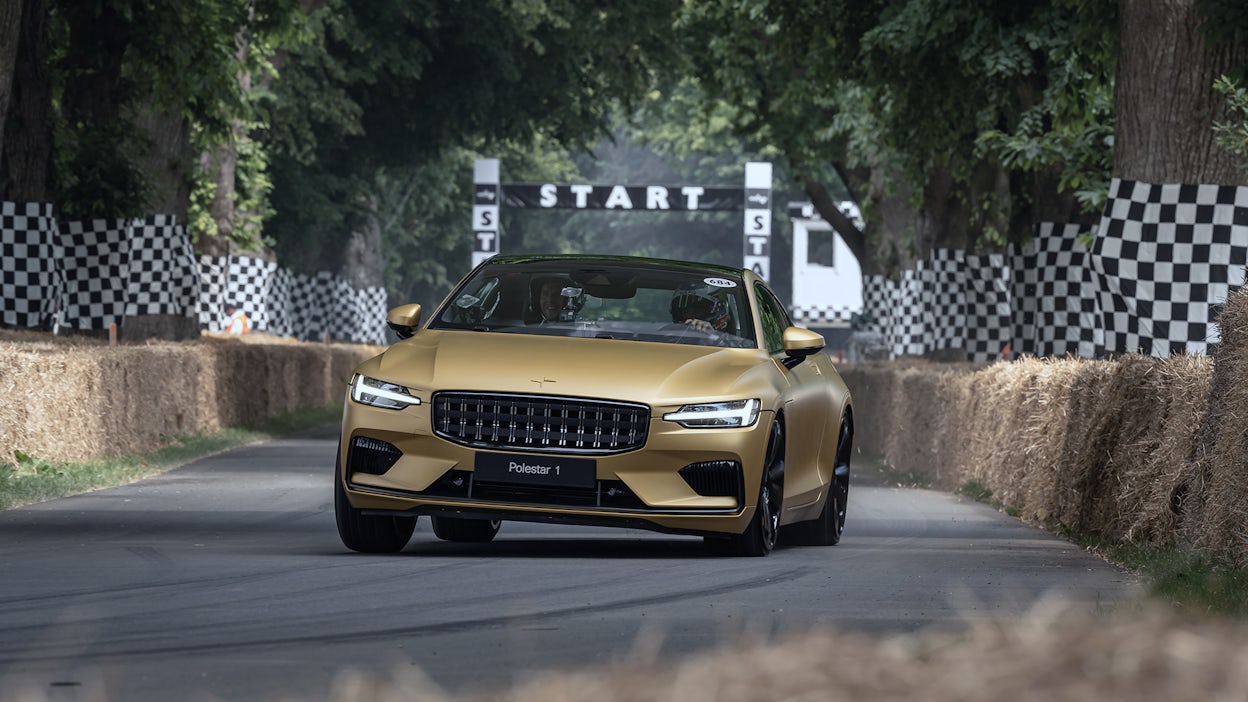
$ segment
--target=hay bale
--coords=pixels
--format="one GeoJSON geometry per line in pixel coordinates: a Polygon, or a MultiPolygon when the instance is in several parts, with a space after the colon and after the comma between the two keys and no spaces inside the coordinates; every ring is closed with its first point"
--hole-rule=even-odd
{"type": "Polygon", "coordinates": [[[346,381],[355,365],[381,350],[374,346],[302,344],[281,340],[268,344],[257,338],[242,342],[225,338],[190,344],[159,343],[111,347],[95,343],[0,343],[0,389],[10,400],[0,405],[0,462],[10,460],[16,449],[48,460],[85,461],[119,454],[154,451],[176,436],[214,432],[228,426],[248,426],[291,411],[324,407],[342,401],[346,381]]]}
{"type": "Polygon", "coordinates": [[[995,498],[1007,506],[1022,509],[1027,503],[1025,491],[1027,477],[1036,470],[1029,434],[1026,429],[1034,425],[1040,396],[1036,391],[1037,377],[1045,365],[1032,357],[1012,362],[999,362],[976,373],[973,392],[979,399],[979,406],[969,414],[966,434],[974,447],[968,467],[967,479],[973,479],[991,489],[995,498]]]}
{"type": "Polygon", "coordinates": [[[1177,355],[1160,361],[1154,379],[1161,425],[1155,434],[1137,439],[1129,451],[1136,461],[1123,470],[1117,511],[1124,520],[1117,533],[1128,542],[1168,545],[1177,543],[1187,515],[1190,498],[1199,488],[1198,439],[1209,408],[1209,398],[1214,364],[1208,357],[1177,355]]]}
{"type": "Polygon", "coordinates": [[[1196,545],[1210,554],[1240,566],[1248,566],[1248,461],[1248,358],[1248,288],[1243,288],[1229,296],[1219,320],[1222,340],[1214,355],[1208,411],[1201,429],[1197,460],[1196,493],[1190,503],[1193,509],[1190,531],[1196,545]]]}

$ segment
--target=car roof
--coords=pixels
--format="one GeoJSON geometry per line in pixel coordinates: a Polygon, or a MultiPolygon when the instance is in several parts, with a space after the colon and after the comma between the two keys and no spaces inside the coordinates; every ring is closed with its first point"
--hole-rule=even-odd
{"type": "Polygon", "coordinates": [[[616,263],[624,265],[634,265],[686,270],[742,278],[749,271],[739,268],[711,263],[619,255],[559,254],[510,254],[494,256],[486,261],[486,265],[517,265],[533,263],[552,262],[616,263]]]}

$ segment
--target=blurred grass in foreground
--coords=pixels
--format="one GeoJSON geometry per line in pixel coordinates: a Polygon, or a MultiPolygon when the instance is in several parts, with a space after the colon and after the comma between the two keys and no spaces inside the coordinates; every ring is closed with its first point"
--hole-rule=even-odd
{"type": "Polygon", "coordinates": [[[165,446],[150,453],[117,456],[98,461],[79,463],[46,461],[18,450],[12,457],[0,457],[0,509],[7,509],[81,493],[125,484],[158,474],[220,451],[273,438],[323,424],[339,422],[343,407],[339,404],[323,408],[299,411],[271,419],[252,427],[230,428],[211,434],[169,436],[165,446]]]}
{"type": "Polygon", "coordinates": [[[1225,615],[1240,618],[1248,617],[1248,571],[1220,564],[1197,552],[1177,546],[1163,546],[1115,543],[1095,535],[1065,534],[1066,538],[1109,560],[1144,576],[1149,585],[1150,594],[1155,598],[1192,612],[1225,615]]]}

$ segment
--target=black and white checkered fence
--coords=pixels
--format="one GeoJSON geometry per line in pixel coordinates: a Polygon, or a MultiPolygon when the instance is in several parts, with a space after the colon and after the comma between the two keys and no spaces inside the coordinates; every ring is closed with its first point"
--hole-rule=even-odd
{"type": "Polygon", "coordinates": [[[791,317],[794,322],[807,326],[831,326],[849,323],[853,315],[860,310],[849,306],[824,305],[822,306],[794,306],[791,310],[791,317]]]}
{"type": "Polygon", "coordinates": [[[876,320],[868,328],[883,334],[894,355],[921,355],[946,348],[965,348],[969,360],[984,361],[998,355],[1010,336],[1014,355],[1099,357],[1107,352],[1139,352],[1161,357],[1175,352],[1202,353],[1219,340],[1216,314],[1230,292],[1244,285],[1248,260],[1248,187],[1158,185],[1115,180],[1091,250],[1079,240],[1085,229],[1075,225],[1040,223],[1027,247],[1013,247],[1005,264],[991,256],[986,266],[974,257],[939,250],[894,281],[877,275],[864,277],[864,312],[876,320]]]}
{"type": "Polygon", "coordinates": [[[234,301],[251,317],[253,329],[306,340],[323,340],[327,335],[335,340],[386,344],[386,292],[381,286],[357,290],[346,281],[326,272],[311,276],[291,273],[271,262],[248,256],[196,257],[184,228],[172,216],[156,215],[145,219],[56,223],[51,204],[0,202],[0,324],[16,327],[48,327],[56,323],[74,330],[104,330],[125,318],[149,315],[183,315],[197,318],[202,328],[219,331],[223,328],[225,303],[234,301]]]}
{"type": "Polygon", "coordinates": [[[35,327],[47,325],[54,313],[57,287],[56,250],[59,237],[51,203],[17,203],[0,201],[0,324],[17,327],[35,327]]]}
{"type": "Polygon", "coordinates": [[[155,215],[144,219],[134,219],[127,224],[128,258],[127,264],[128,278],[125,311],[125,316],[161,315],[191,316],[195,308],[199,283],[197,266],[189,237],[173,215],[155,215]]]}
{"type": "Polygon", "coordinates": [[[1101,326],[1097,280],[1090,266],[1090,251],[1078,240],[1085,230],[1078,225],[1046,222],[1036,225],[1034,238],[1025,247],[1011,247],[1011,267],[1013,275],[1013,349],[1016,355],[1096,357],[1102,354],[1104,347],[1101,326]]]}
{"type": "Polygon", "coordinates": [[[346,280],[327,272],[310,275],[294,273],[271,262],[248,256],[239,255],[227,257],[200,257],[201,287],[199,318],[201,326],[212,331],[222,331],[225,326],[225,304],[234,303],[249,316],[253,330],[310,341],[319,341],[329,337],[335,340],[379,344],[387,343],[385,331],[386,295],[383,287],[356,289],[346,280]]]}
{"type": "Polygon", "coordinates": [[[1244,285],[1248,253],[1248,187],[1209,185],[1152,184],[1114,178],[1092,253],[1092,265],[1099,278],[1105,349],[1110,352],[1140,352],[1162,357],[1176,352],[1203,353],[1221,338],[1215,316],[1230,292],[1244,285]]]}
{"type": "Polygon", "coordinates": [[[988,362],[1000,358],[1004,348],[1011,344],[1012,331],[1011,320],[1010,270],[1004,254],[991,254],[979,256],[969,255],[965,257],[965,287],[966,309],[964,345],[968,360],[976,362],[988,362]]]}
{"type": "Polygon", "coordinates": [[[997,359],[1011,338],[1009,272],[1004,255],[968,256],[961,251],[937,250],[926,260],[919,261],[914,269],[903,272],[899,282],[880,276],[864,276],[863,311],[870,320],[864,328],[882,334],[893,356],[922,355],[938,350],[965,349],[968,360],[987,361],[997,359]]]}
{"type": "Polygon", "coordinates": [[[923,281],[923,304],[926,333],[924,339],[928,350],[935,351],[959,348],[964,346],[966,322],[966,281],[965,252],[958,250],[940,249],[932,251],[923,281]]]}
{"type": "Polygon", "coordinates": [[[61,325],[71,329],[84,330],[105,330],[112,324],[121,325],[125,312],[129,284],[127,227],[123,220],[93,220],[89,221],[75,221],[62,224],[60,240],[55,253],[62,279],[62,288],[59,292],[61,304],[61,325]]]}
{"type": "Polygon", "coordinates": [[[152,315],[190,315],[196,297],[197,273],[187,236],[172,216],[158,215],[144,219],[56,223],[50,204],[0,202],[3,218],[0,224],[0,240],[4,241],[0,266],[3,273],[4,325],[27,327],[59,325],[78,330],[103,330],[129,316],[152,315]]]}

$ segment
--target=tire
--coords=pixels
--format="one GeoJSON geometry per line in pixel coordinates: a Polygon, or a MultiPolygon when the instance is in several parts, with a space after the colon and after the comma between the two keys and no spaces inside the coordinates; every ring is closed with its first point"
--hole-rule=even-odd
{"type": "Polygon", "coordinates": [[[397,553],[405,547],[414,531],[417,518],[381,515],[367,515],[350,505],[343,485],[341,470],[335,473],[335,514],[338,531],[343,544],[351,550],[366,553],[397,553]]]}
{"type": "Polygon", "coordinates": [[[466,543],[484,543],[492,541],[499,530],[501,522],[497,520],[470,518],[458,518],[431,516],[433,532],[438,538],[446,541],[466,543]]]}
{"type": "Polygon", "coordinates": [[[783,503],[784,463],[784,431],[779,421],[772,424],[759,491],[757,505],[752,519],[743,533],[715,541],[708,539],[707,543],[714,552],[740,556],[755,557],[766,556],[772,551],[778,541],[780,512],[783,503]]]}
{"type": "Polygon", "coordinates": [[[844,527],[849,483],[850,463],[852,456],[852,428],[847,420],[843,420],[840,428],[833,474],[823,508],[816,519],[792,525],[785,529],[786,542],[807,546],[825,546],[836,545],[839,541],[844,527]]]}

